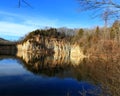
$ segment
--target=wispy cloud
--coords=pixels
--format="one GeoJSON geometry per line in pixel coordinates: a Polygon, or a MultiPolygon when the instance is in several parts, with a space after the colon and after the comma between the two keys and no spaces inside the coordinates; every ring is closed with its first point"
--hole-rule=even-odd
{"type": "Polygon", "coordinates": [[[12,13],[1,11],[0,12],[0,16],[3,17],[1,16],[5,17],[1,19],[0,20],[4,21],[2,20],[7,21],[12,21],[10,22],[18,21],[16,22],[21,23],[34,26],[34,27],[37,26],[42,27],[40,26],[44,27],[42,26],[46,27],[45,26],[57,27],[58,19],[54,19],[48,18],[44,16],[31,16],[18,14],[12,13]]]}
{"type": "Polygon", "coordinates": [[[3,15],[11,16],[15,16],[19,17],[20,15],[13,13],[2,11],[0,9],[0,14],[3,15]]]}
{"type": "Polygon", "coordinates": [[[41,18],[37,19],[39,18],[35,19],[32,18],[32,19],[25,20],[24,23],[25,24],[32,26],[36,28],[42,28],[47,26],[52,27],[59,27],[57,26],[58,24],[58,20],[57,19],[53,20],[51,20],[47,18],[41,18]]]}
{"type": "Polygon", "coordinates": [[[4,35],[3,34],[5,35],[16,36],[22,36],[31,31],[34,30],[34,27],[20,24],[8,22],[0,22],[0,27],[1,25],[0,31],[0,35],[4,35]]]}
{"type": "Polygon", "coordinates": [[[35,17],[22,15],[18,14],[12,13],[1,11],[0,12],[0,18],[1,16],[0,21],[0,28],[1,26],[0,31],[0,36],[4,35],[5,37],[5,35],[14,36],[20,37],[23,36],[29,32],[30,32],[36,29],[46,27],[46,26],[53,27],[57,27],[58,20],[56,19],[52,19],[39,16],[40,17],[35,17]]]}

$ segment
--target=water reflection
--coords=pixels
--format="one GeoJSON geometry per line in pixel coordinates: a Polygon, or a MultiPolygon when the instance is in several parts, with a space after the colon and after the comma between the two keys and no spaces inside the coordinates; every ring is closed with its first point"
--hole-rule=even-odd
{"type": "Polygon", "coordinates": [[[17,53],[17,57],[19,57],[24,63],[24,67],[30,71],[34,72],[32,73],[48,76],[52,77],[56,76],[61,77],[72,77],[76,78],[75,75],[75,74],[78,75],[76,74],[80,75],[77,73],[76,72],[77,68],[78,70],[78,65],[82,62],[83,62],[82,58],[83,59],[82,57],[80,61],[79,59],[79,64],[78,62],[76,63],[71,63],[73,62],[69,59],[57,57],[59,58],[57,58],[53,56],[49,56],[41,54],[29,53],[22,52],[18,54],[17,53]]]}
{"type": "MultiPolygon", "coordinates": [[[[114,62],[111,61],[107,62],[104,61],[99,59],[97,60],[89,59],[91,60],[81,58],[76,62],[73,63],[73,61],[66,57],[62,58],[57,58],[53,56],[49,56],[41,54],[21,52],[19,52],[15,57],[15,54],[7,54],[7,56],[3,55],[0,55],[1,60],[5,59],[5,58],[12,58],[16,60],[20,65],[25,66],[23,67],[29,71],[27,71],[23,69],[21,69],[24,74],[22,77],[15,77],[18,80],[16,84],[18,85],[12,89],[17,88],[16,91],[16,92],[20,92],[19,91],[22,86],[24,90],[28,89],[26,93],[22,90],[22,93],[24,93],[28,94],[30,96],[34,96],[35,93],[40,95],[41,94],[45,96],[50,96],[52,93],[52,96],[85,96],[82,94],[87,94],[87,96],[100,96],[98,95],[107,96],[119,96],[120,92],[119,93],[120,87],[119,88],[120,82],[120,61],[114,62]],[[23,77],[28,79],[26,80],[28,81],[24,81],[24,84],[20,81],[23,77]],[[28,93],[28,90],[32,91],[34,92],[30,94],[33,94],[31,95],[28,93]],[[35,75],[28,73],[31,72],[35,74],[35,75]],[[29,87],[29,86],[33,88],[28,88],[29,87]],[[33,89],[34,88],[35,90],[33,91],[33,89]],[[48,94],[46,93],[47,91],[48,93],[48,94]],[[78,62],[79,60],[79,64],[78,62]]],[[[14,81],[16,80],[10,79],[9,78],[10,82],[14,81]]],[[[9,63],[9,60],[7,59],[8,61],[9,63]]],[[[23,96],[23,94],[21,94],[22,96],[23,96]]],[[[1,80],[0,83],[1,85],[1,80]]]]}

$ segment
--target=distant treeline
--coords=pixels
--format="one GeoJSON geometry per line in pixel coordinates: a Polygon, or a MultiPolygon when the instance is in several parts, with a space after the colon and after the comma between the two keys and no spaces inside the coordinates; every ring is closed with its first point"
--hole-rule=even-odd
{"type": "Polygon", "coordinates": [[[16,43],[17,42],[13,42],[3,39],[4,38],[0,38],[0,46],[4,45],[2,46],[7,45],[15,45],[16,43]]]}

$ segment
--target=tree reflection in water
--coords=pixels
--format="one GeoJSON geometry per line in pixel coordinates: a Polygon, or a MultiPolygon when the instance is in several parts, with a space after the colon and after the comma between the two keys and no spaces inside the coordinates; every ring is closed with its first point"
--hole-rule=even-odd
{"type": "MultiPolygon", "coordinates": [[[[77,62],[76,64],[71,61],[71,60],[63,58],[59,58],[55,59],[54,56],[49,56],[41,54],[30,53],[26,53],[25,52],[21,53],[18,53],[16,57],[12,55],[13,58],[17,58],[19,63],[22,64],[28,70],[35,74],[50,77],[67,78],[67,77],[74,78],[79,81],[88,81],[94,84],[99,85],[100,85],[98,89],[97,87],[96,90],[89,90],[85,91],[83,87],[83,92],[78,92],[80,93],[78,94],[85,94],[84,92],[89,92],[90,94],[94,94],[94,96],[97,96],[102,94],[102,96],[119,96],[120,92],[120,86],[119,88],[120,82],[120,59],[116,61],[105,61],[101,59],[96,59],[98,60],[92,59],[92,58],[88,60],[89,59],[83,59],[79,60],[79,65],[77,62]],[[98,91],[101,87],[102,89],[102,90],[101,94],[98,94],[98,91]]],[[[0,58],[5,58],[1,56],[0,58]]]]}

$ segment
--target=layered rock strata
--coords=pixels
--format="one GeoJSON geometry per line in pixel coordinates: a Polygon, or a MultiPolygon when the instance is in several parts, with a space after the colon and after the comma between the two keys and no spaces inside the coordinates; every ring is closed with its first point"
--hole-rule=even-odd
{"type": "Polygon", "coordinates": [[[17,46],[18,52],[23,51],[24,51],[32,53],[34,52],[38,53],[53,54],[54,54],[53,57],[54,55],[54,60],[62,60],[67,61],[65,60],[71,59],[72,62],[79,62],[80,59],[84,57],[83,53],[80,47],[78,46],[80,45],[74,44],[70,44],[70,42],[64,39],[53,38],[47,37],[43,37],[39,35],[35,36],[33,37],[35,38],[29,39],[25,42],[22,44],[18,44],[17,46]]]}

